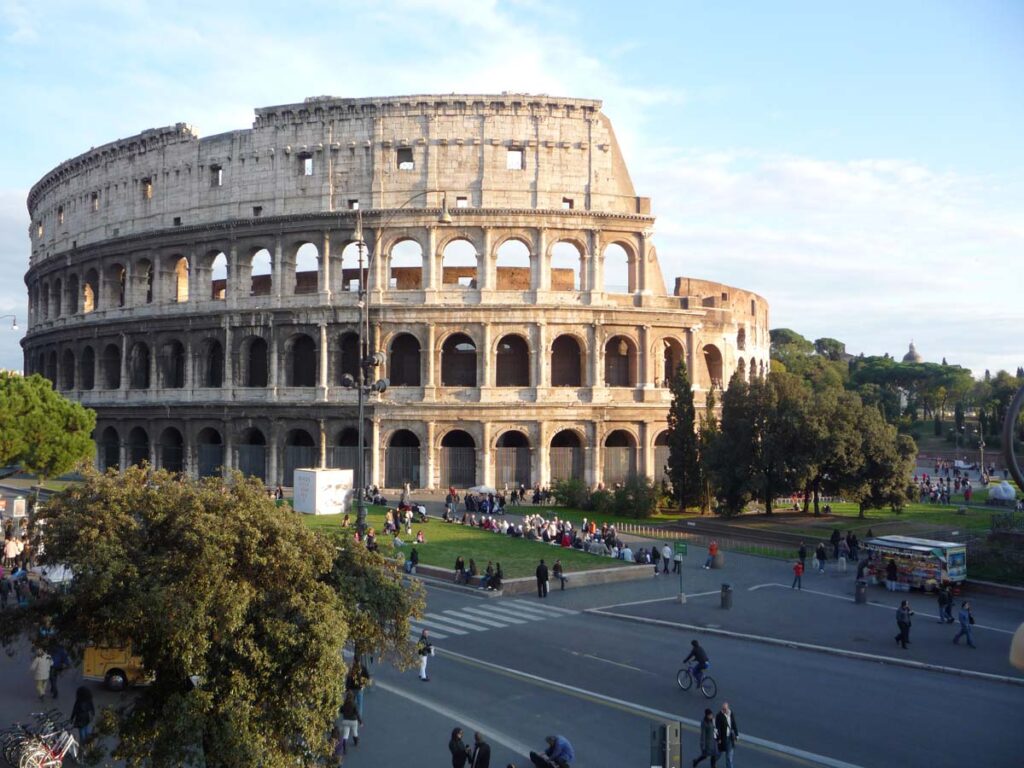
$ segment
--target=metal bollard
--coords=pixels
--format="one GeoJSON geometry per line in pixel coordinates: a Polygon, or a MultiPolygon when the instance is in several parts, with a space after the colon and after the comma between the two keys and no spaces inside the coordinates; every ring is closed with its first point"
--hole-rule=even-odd
{"type": "Polygon", "coordinates": [[[721,609],[731,609],[733,598],[733,590],[730,584],[722,584],[721,589],[721,609]]]}
{"type": "Polygon", "coordinates": [[[855,604],[866,604],[867,600],[867,581],[863,579],[857,579],[855,587],[855,604]]]}

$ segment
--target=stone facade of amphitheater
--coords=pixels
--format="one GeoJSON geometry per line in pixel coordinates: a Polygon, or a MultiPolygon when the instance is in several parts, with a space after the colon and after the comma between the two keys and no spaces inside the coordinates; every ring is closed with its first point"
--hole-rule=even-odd
{"type": "Polygon", "coordinates": [[[47,375],[59,390],[97,411],[97,463],[101,468],[145,462],[196,476],[236,468],[288,486],[294,467],[356,465],[356,390],[342,386],[343,375],[357,373],[359,261],[356,228],[361,219],[365,248],[369,346],[385,357],[375,376],[391,380],[387,391],[367,399],[364,452],[369,481],[390,489],[406,481],[421,488],[548,483],[569,476],[611,485],[634,472],[660,478],[666,459],[667,378],[682,359],[691,371],[698,407],[737,370],[748,376],[768,366],[768,304],[750,291],[700,279],[678,278],[667,289],[655,250],[649,199],[636,195],[612,127],[598,101],[508,94],[341,99],[325,97],[256,110],[253,128],[201,138],[186,124],[155,129],[90,150],[47,173],[30,191],[29,329],[23,342],[26,372],[47,375]]]}

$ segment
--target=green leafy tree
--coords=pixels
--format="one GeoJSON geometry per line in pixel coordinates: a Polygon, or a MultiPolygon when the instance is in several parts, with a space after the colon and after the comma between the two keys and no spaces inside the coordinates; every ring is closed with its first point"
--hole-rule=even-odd
{"type": "MultiPolygon", "coordinates": [[[[814,436],[810,429],[813,400],[810,387],[796,375],[772,373],[764,382],[760,396],[762,403],[754,406],[764,414],[763,438],[761,443],[759,475],[761,488],[760,494],[767,512],[771,511],[775,499],[803,489],[812,471],[814,436]]],[[[758,392],[752,385],[752,397],[758,392]]]]}
{"type": "Polygon", "coordinates": [[[681,508],[699,507],[701,502],[701,471],[692,387],[684,364],[679,364],[671,383],[672,399],[668,415],[669,447],[667,472],[672,488],[672,496],[681,508]]]}
{"type": "Polygon", "coordinates": [[[912,473],[916,454],[916,446],[910,436],[898,435],[895,427],[887,423],[878,410],[869,406],[862,409],[858,425],[861,436],[861,451],[864,460],[858,471],[840,479],[846,496],[858,502],[860,517],[864,517],[866,510],[889,506],[898,511],[902,509],[907,500],[908,480],[912,473]]]}
{"type": "Polygon", "coordinates": [[[857,475],[863,465],[862,440],[859,430],[859,423],[864,406],[856,393],[840,390],[829,390],[815,394],[814,402],[810,410],[807,429],[811,442],[809,467],[808,496],[813,498],[815,516],[820,515],[820,496],[838,494],[843,488],[845,479],[857,475]]]}
{"type": "Polygon", "coordinates": [[[362,547],[310,531],[297,514],[268,500],[260,483],[235,476],[230,486],[215,478],[193,483],[164,472],[131,468],[120,475],[87,473],[85,482],[53,497],[44,512],[45,562],[68,565],[76,576],[68,592],[41,602],[20,616],[20,626],[6,625],[7,639],[27,621],[49,620],[74,656],[80,655],[87,643],[131,644],[154,679],[113,716],[118,741],[112,757],[130,766],[204,765],[213,768],[257,765],[272,768],[309,764],[310,754],[326,756],[326,737],[342,700],[345,666],[340,652],[349,638],[369,650],[398,651],[399,661],[410,660],[408,616],[420,608],[417,590],[402,589],[396,569],[362,547]]]}
{"type": "Polygon", "coordinates": [[[833,338],[823,337],[814,341],[815,353],[832,361],[840,361],[844,359],[846,355],[846,348],[845,344],[833,338]]]}
{"type": "Polygon", "coordinates": [[[645,476],[636,476],[628,479],[613,491],[613,510],[616,515],[638,518],[644,518],[652,516],[656,510],[658,493],[657,489],[649,478],[645,476]]]}
{"type": "Polygon", "coordinates": [[[751,496],[751,477],[754,465],[754,445],[759,436],[754,434],[754,415],[751,408],[750,384],[735,374],[722,396],[721,421],[709,447],[706,465],[718,504],[715,510],[720,514],[729,516],[741,513],[751,496]]]}
{"type": "Polygon", "coordinates": [[[700,508],[703,513],[710,512],[714,495],[709,467],[716,442],[719,434],[718,421],[715,413],[716,401],[714,389],[710,389],[706,396],[704,412],[701,416],[698,434],[698,443],[699,457],[698,466],[700,473],[700,508]]]}

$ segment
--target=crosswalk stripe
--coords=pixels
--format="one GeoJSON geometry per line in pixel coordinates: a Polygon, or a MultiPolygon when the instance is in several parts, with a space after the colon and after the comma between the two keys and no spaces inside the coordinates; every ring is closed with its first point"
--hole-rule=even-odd
{"type": "MultiPolygon", "coordinates": [[[[468,616],[474,622],[487,625],[494,627],[503,627],[507,626],[506,624],[493,620],[493,618],[486,618],[475,616],[468,616]]],[[[462,614],[453,610],[446,610],[442,612],[459,618],[467,618],[462,614]]]]}
{"type": "Polygon", "coordinates": [[[499,615],[495,613],[493,607],[485,609],[481,608],[468,607],[463,609],[465,612],[469,612],[475,614],[481,614],[489,617],[493,617],[501,621],[513,624],[525,624],[529,622],[526,619],[518,618],[511,615],[499,615]]]}
{"type": "Polygon", "coordinates": [[[505,610],[514,611],[518,612],[518,615],[523,615],[527,617],[536,617],[539,619],[546,619],[561,618],[562,614],[550,613],[540,608],[536,608],[532,606],[519,604],[513,605],[505,606],[505,610]]]}
{"type": "Polygon", "coordinates": [[[573,610],[546,604],[533,603],[521,600],[514,600],[506,601],[511,604],[528,606],[535,609],[553,612],[564,615],[576,615],[580,612],[573,610]]]}
{"type": "MultiPolygon", "coordinates": [[[[447,639],[447,635],[435,631],[431,633],[430,638],[434,640],[442,640],[447,639]]],[[[418,640],[420,636],[420,632],[414,628],[410,630],[409,635],[410,639],[418,640]]]]}
{"type": "Polygon", "coordinates": [[[533,612],[523,610],[522,608],[511,606],[492,606],[489,611],[497,614],[499,618],[506,616],[511,616],[528,621],[536,621],[550,618],[550,616],[538,614],[533,612]]]}
{"type": "Polygon", "coordinates": [[[488,628],[480,623],[473,623],[465,618],[450,618],[446,616],[435,613],[427,613],[426,617],[451,624],[455,626],[473,631],[483,631],[488,628]]]}
{"type": "Polygon", "coordinates": [[[465,630],[464,630],[444,624],[433,619],[419,618],[409,622],[432,628],[436,627],[445,632],[449,632],[455,635],[464,635],[469,633],[465,630]]]}

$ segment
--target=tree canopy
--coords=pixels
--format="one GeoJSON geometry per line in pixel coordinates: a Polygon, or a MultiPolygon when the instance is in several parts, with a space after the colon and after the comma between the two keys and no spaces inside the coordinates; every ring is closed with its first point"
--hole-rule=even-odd
{"type": "Polygon", "coordinates": [[[667,473],[671,483],[673,496],[680,508],[699,507],[701,503],[701,479],[699,465],[698,437],[692,387],[684,364],[680,363],[671,382],[672,400],[668,413],[669,447],[667,473]]]}

